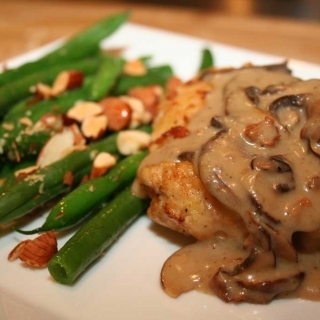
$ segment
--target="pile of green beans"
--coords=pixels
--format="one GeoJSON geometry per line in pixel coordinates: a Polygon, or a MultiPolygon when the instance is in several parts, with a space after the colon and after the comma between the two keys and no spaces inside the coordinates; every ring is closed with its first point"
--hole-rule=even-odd
{"type": "MultiPolygon", "coordinates": [[[[140,58],[147,66],[147,72],[140,76],[125,75],[122,71],[126,61],[123,57],[114,57],[101,52],[99,47],[101,40],[115,32],[128,18],[128,12],[123,12],[106,18],[68,40],[58,48],[36,61],[29,62],[15,69],[7,70],[0,74],[0,116],[2,120],[0,128],[0,178],[5,180],[0,189],[0,225],[11,223],[19,224],[21,218],[41,207],[50,200],[56,199],[56,203],[52,208],[42,226],[29,231],[18,229],[15,225],[14,230],[24,234],[31,234],[50,231],[59,231],[72,228],[90,217],[49,262],[48,269],[53,278],[58,282],[70,285],[129,225],[145,211],[149,203],[149,199],[141,199],[132,193],[131,186],[134,180],[140,163],[147,155],[147,151],[143,150],[132,155],[125,157],[119,153],[116,142],[118,133],[108,133],[97,141],[88,144],[86,149],[76,151],[51,164],[36,170],[17,182],[14,174],[16,170],[35,165],[38,154],[49,138],[55,133],[54,129],[45,129],[31,133],[26,131],[25,125],[19,120],[26,117],[34,124],[47,114],[63,116],[78,100],[97,101],[109,95],[114,96],[125,95],[131,88],[157,84],[164,87],[167,81],[173,74],[171,66],[167,65],[148,67],[150,57],[140,58]],[[51,85],[59,73],[66,70],[79,70],[85,75],[82,87],[69,90],[51,99],[36,101],[30,92],[30,88],[40,82],[51,85]],[[82,179],[92,171],[93,155],[100,152],[108,152],[118,158],[118,163],[103,176],[81,183],[82,179]],[[70,173],[73,178],[72,186],[64,181],[66,173],[70,173]]],[[[214,60],[209,50],[204,48],[199,71],[212,66],[214,60]]],[[[136,129],[151,133],[151,125],[145,125],[136,129]]]]}

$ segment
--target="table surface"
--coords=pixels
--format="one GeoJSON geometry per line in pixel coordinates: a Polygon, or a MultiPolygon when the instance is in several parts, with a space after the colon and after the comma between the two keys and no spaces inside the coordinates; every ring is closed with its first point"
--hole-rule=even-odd
{"type": "Polygon", "coordinates": [[[301,20],[271,16],[262,16],[252,15],[242,16],[218,12],[209,8],[160,5],[148,2],[143,3],[129,2],[70,0],[65,1],[53,0],[0,0],[0,61],[2,61],[40,46],[58,38],[73,34],[107,15],[121,10],[130,9],[132,13],[131,18],[132,22],[182,33],[253,50],[280,55],[289,59],[292,58],[320,64],[320,23],[316,21],[301,20]]]}

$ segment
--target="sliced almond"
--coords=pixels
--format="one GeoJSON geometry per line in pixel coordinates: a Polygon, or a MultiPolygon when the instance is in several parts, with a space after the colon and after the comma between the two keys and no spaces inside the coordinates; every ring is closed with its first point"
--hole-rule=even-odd
{"type": "Polygon", "coordinates": [[[138,99],[144,104],[145,108],[145,110],[151,114],[151,118],[154,119],[157,113],[157,106],[162,95],[163,95],[163,91],[161,87],[157,85],[149,85],[151,86],[141,87],[136,87],[131,89],[128,93],[128,95],[134,97],[138,99]]]}
{"type": "Polygon", "coordinates": [[[117,97],[108,97],[98,102],[103,108],[103,113],[107,116],[108,120],[108,129],[112,131],[119,131],[124,129],[128,127],[130,123],[131,119],[132,111],[130,107],[126,102],[121,99],[117,97]]]}
{"type": "Polygon", "coordinates": [[[27,127],[31,127],[33,124],[31,119],[27,117],[23,117],[19,119],[19,123],[22,125],[26,126],[27,127]]]}
{"type": "Polygon", "coordinates": [[[141,150],[147,148],[150,142],[151,138],[150,134],[137,130],[128,130],[124,131],[120,131],[117,137],[117,147],[119,152],[123,155],[130,155],[136,153],[141,150]]]}
{"type": "Polygon", "coordinates": [[[56,96],[70,89],[81,87],[83,82],[84,76],[85,75],[81,72],[76,70],[68,70],[60,73],[55,80],[52,87],[52,92],[54,96],[56,96]]]}
{"type": "Polygon", "coordinates": [[[81,125],[81,130],[85,137],[91,139],[96,139],[102,136],[106,132],[108,124],[108,119],[106,115],[98,115],[90,117],[89,117],[83,120],[83,121],[81,125]]]}
{"type": "Polygon", "coordinates": [[[37,97],[40,97],[42,99],[49,99],[54,96],[53,95],[52,89],[49,85],[42,83],[37,83],[35,86],[34,91],[37,97]]]}
{"type": "Polygon", "coordinates": [[[82,101],[83,102],[79,102],[74,106],[68,110],[67,115],[68,118],[75,120],[81,123],[84,119],[101,114],[103,112],[103,108],[99,104],[94,102],[82,101]]]}
{"type": "Polygon", "coordinates": [[[31,134],[34,132],[46,130],[50,130],[57,131],[61,130],[63,127],[63,120],[61,115],[57,115],[50,113],[48,113],[44,115],[32,126],[27,128],[27,133],[31,134]]]}
{"type": "Polygon", "coordinates": [[[81,151],[86,149],[89,147],[86,145],[78,144],[66,149],[62,154],[62,158],[63,158],[74,152],[79,151],[81,151]]]}
{"type": "Polygon", "coordinates": [[[77,146],[84,145],[86,144],[86,140],[82,133],[79,129],[79,127],[75,124],[71,124],[73,125],[69,126],[70,130],[71,130],[74,136],[74,145],[77,146]]]}
{"type": "Polygon", "coordinates": [[[27,176],[34,173],[35,172],[39,169],[39,166],[37,165],[33,165],[35,166],[31,166],[18,170],[17,169],[14,173],[15,176],[17,181],[19,181],[23,179],[27,176]]]}
{"type": "Polygon", "coordinates": [[[75,143],[75,137],[73,131],[70,127],[65,127],[62,131],[54,134],[46,143],[41,150],[37,159],[36,164],[41,168],[61,159],[64,157],[66,150],[73,147],[75,143]]]}
{"type": "Polygon", "coordinates": [[[132,75],[136,76],[138,75],[142,75],[146,74],[147,70],[145,66],[141,60],[132,60],[126,62],[123,69],[123,72],[128,75],[132,75]]]}
{"type": "Polygon", "coordinates": [[[85,183],[90,180],[90,175],[88,174],[84,176],[83,177],[80,183],[81,184],[85,183]]]}
{"type": "Polygon", "coordinates": [[[19,259],[24,262],[31,266],[40,268],[45,267],[53,256],[57,251],[57,242],[54,231],[50,231],[45,233],[30,241],[25,244],[20,254],[19,255],[19,259]]]}
{"type": "MultiPolygon", "coordinates": [[[[2,187],[6,180],[6,178],[0,178],[0,187],[2,187]]],[[[1,193],[0,192],[0,194],[1,194],[1,193]]]]}
{"type": "Polygon", "coordinates": [[[92,170],[90,175],[90,179],[96,178],[101,176],[103,175],[112,167],[117,163],[117,161],[116,157],[106,152],[100,152],[95,158],[93,162],[92,170]]]}
{"type": "Polygon", "coordinates": [[[14,128],[14,124],[12,123],[7,122],[3,122],[2,125],[3,128],[8,131],[12,131],[14,128]]]}
{"type": "Polygon", "coordinates": [[[72,172],[71,171],[67,171],[64,176],[63,180],[63,184],[71,186],[73,183],[74,177],[72,172]]]}
{"type": "Polygon", "coordinates": [[[129,105],[130,108],[132,112],[129,127],[132,129],[137,127],[142,124],[145,124],[150,123],[152,118],[150,113],[146,111],[146,109],[142,101],[134,97],[126,96],[121,96],[120,99],[129,105]]]}
{"type": "Polygon", "coordinates": [[[25,240],[23,241],[22,241],[10,252],[8,256],[8,260],[11,261],[15,260],[19,257],[22,252],[24,248],[27,243],[31,242],[31,240],[25,240]]]}
{"type": "Polygon", "coordinates": [[[62,116],[60,115],[56,115],[51,113],[47,113],[41,117],[39,121],[43,124],[45,129],[58,130],[59,130],[62,128],[63,124],[62,116]]]}

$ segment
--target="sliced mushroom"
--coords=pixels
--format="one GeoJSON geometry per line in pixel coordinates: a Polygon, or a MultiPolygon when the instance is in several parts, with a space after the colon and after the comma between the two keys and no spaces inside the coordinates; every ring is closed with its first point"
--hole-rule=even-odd
{"type": "Polygon", "coordinates": [[[210,121],[210,125],[214,128],[219,129],[223,129],[224,127],[223,123],[220,121],[222,120],[217,118],[219,117],[212,117],[210,121]]]}
{"type": "Polygon", "coordinates": [[[221,174],[221,169],[217,166],[209,166],[207,160],[210,156],[211,152],[215,150],[215,142],[224,136],[228,131],[224,129],[219,131],[212,137],[201,147],[199,155],[199,171],[200,177],[204,184],[211,194],[215,195],[220,200],[220,198],[225,198],[232,199],[233,203],[239,201],[238,197],[235,195],[224,180],[221,174]]]}
{"type": "Polygon", "coordinates": [[[261,91],[258,87],[254,86],[249,86],[251,87],[247,87],[245,90],[246,95],[250,101],[257,105],[259,104],[260,98],[259,100],[259,96],[261,92],[261,91]]]}
{"type": "Polygon", "coordinates": [[[311,150],[317,155],[320,156],[320,115],[318,116],[311,116],[305,123],[301,131],[300,135],[302,139],[307,139],[309,142],[311,150]]]}
{"type": "Polygon", "coordinates": [[[277,99],[271,103],[269,107],[269,111],[283,126],[287,127],[291,127],[300,121],[299,109],[305,108],[306,106],[307,94],[298,94],[296,95],[289,95],[283,96],[277,99]]]}
{"type": "Polygon", "coordinates": [[[269,250],[271,248],[275,251],[277,255],[288,261],[296,262],[298,258],[297,253],[290,240],[286,238],[284,234],[277,230],[282,227],[281,222],[273,217],[268,213],[264,211],[261,205],[256,201],[252,198],[252,203],[255,205],[256,209],[254,212],[249,212],[249,215],[253,224],[257,225],[255,234],[258,240],[258,242],[265,250],[269,250]]]}
{"type": "Polygon", "coordinates": [[[251,167],[255,170],[260,171],[263,176],[262,180],[276,191],[280,193],[288,192],[295,189],[295,182],[293,172],[290,165],[284,161],[283,156],[277,155],[278,156],[264,157],[254,157],[251,163],[251,167]]]}
{"type": "Polygon", "coordinates": [[[192,161],[195,155],[195,153],[191,151],[187,151],[182,153],[178,156],[178,160],[181,161],[192,161]]]}
{"type": "Polygon", "coordinates": [[[316,230],[311,232],[303,232],[299,231],[295,232],[292,236],[292,242],[295,248],[300,252],[311,254],[316,252],[320,252],[320,228],[316,230]]]}
{"type": "Polygon", "coordinates": [[[283,85],[270,85],[266,87],[261,93],[263,95],[271,95],[280,93],[284,91],[287,87],[283,85]]]}
{"type": "Polygon", "coordinates": [[[247,279],[244,281],[238,281],[226,273],[219,271],[214,277],[211,285],[216,295],[226,302],[246,302],[262,304],[267,304],[276,297],[281,294],[285,294],[294,291],[298,288],[304,277],[304,273],[300,272],[290,275],[285,275],[282,277],[271,279],[258,281],[254,282],[247,279]]]}
{"type": "Polygon", "coordinates": [[[211,280],[210,285],[214,292],[223,300],[227,302],[245,302],[265,304],[268,303],[278,295],[290,292],[297,289],[304,277],[304,273],[293,267],[291,269],[287,267],[287,263],[277,266],[278,272],[272,272],[275,267],[275,257],[272,251],[262,251],[257,248],[253,248],[247,258],[233,269],[229,270],[221,267],[211,280]]]}

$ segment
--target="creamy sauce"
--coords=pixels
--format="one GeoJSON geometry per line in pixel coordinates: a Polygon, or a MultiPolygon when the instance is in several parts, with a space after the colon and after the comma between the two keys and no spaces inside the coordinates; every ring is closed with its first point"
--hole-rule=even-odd
{"type": "Polygon", "coordinates": [[[250,68],[237,71],[208,75],[206,79],[213,87],[212,93],[207,94],[205,107],[192,118],[188,124],[189,135],[182,139],[172,139],[164,147],[153,151],[144,161],[142,167],[167,161],[178,162],[181,154],[185,152],[193,152],[192,161],[195,173],[199,176],[206,189],[227,208],[238,213],[242,219],[249,233],[249,237],[226,237],[224,233],[215,233],[209,241],[197,243],[182,249],[167,260],[163,267],[161,277],[164,290],[170,295],[175,297],[184,292],[194,289],[213,292],[226,301],[265,303],[278,296],[294,296],[312,300],[320,300],[320,259],[319,246],[313,244],[319,237],[307,237],[311,234],[318,234],[320,226],[319,198],[320,178],[320,80],[301,81],[285,73],[272,72],[257,68],[250,68]],[[302,253],[297,250],[300,240],[304,248],[314,248],[311,252],[302,253]],[[248,258],[252,262],[239,272],[239,267],[248,258]],[[292,243],[292,236],[298,232],[300,236],[295,244],[292,243]],[[253,248],[255,253],[251,257],[253,248]]]}

